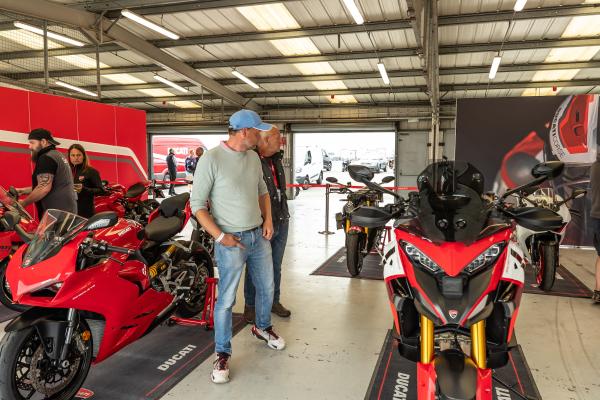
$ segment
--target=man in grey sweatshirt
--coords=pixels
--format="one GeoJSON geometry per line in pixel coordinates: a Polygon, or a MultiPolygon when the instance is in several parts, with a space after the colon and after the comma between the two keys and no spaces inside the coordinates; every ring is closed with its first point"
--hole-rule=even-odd
{"type": "Polygon", "coordinates": [[[229,359],[231,355],[232,319],[232,308],[235,302],[236,294],[245,263],[256,289],[256,320],[251,332],[255,337],[266,342],[269,347],[281,351],[285,346],[285,341],[273,331],[271,323],[271,310],[274,292],[273,266],[270,240],[273,234],[273,225],[269,194],[263,178],[261,162],[256,152],[250,150],[258,144],[260,131],[269,131],[273,126],[262,122],[258,114],[250,110],[240,110],[230,117],[229,139],[206,153],[198,162],[194,177],[191,201],[192,211],[205,230],[215,238],[215,258],[219,273],[218,298],[215,307],[215,347],[216,357],[211,378],[214,383],[225,383],[229,381],[229,359]],[[207,206],[210,202],[210,213],[207,206]]]}
{"type": "Polygon", "coordinates": [[[596,303],[600,303],[600,160],[598,159],[591,165],[590,174],[591,198],[590,222],[593,234],[593,243],[598,255],[596,262],[596,272],[595,276],[596,280],[595,289],[592,298],[596,303]]]}

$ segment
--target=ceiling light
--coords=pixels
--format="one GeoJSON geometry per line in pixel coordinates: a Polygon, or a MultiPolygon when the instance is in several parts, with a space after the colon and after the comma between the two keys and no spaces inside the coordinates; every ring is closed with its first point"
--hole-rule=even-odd
{"type": "Polygon", "coordinates": [[[120,11],[123,16],[132,20],[169,38],[175,40],[179,39],[179,35],[176,34],[159,25],[154,23],[147,19],[126,9],[120,11]]]}
{"type": "Polygon", "coordinates": [[[154,78],[155,79],[179,91],[185,93],[189,91],[185,88],[158,75],[155,75],[154,78]]]}
{"type": "Polygon", "coordinates": [[[276,3],[274,4],[268,4],[251,6],[239,7],[236,8],[246,19],[260,31],[268,31],[292,29],[299,29],[300,26],[285,6],[281,3],[276,3]]]}
{"type": "Polygon", "coordinates": [[[79,87],[60,81],[56,81],[55,83],[60,86],[88,95],[93,97],[97,97],[97,94],[79,87]]]}
{"type": "Polygon", "coordinates": [[[328,62],[313,62],[311,63],[301,63],[293,64],[295,68],[296,68],[304,75],[332,75],[337,73],[328,62]]]}
{"type": "Polygon", "coordinates": [[[514,7],[514,11],[518,12],[523,10],[525,5],[527,2],[527,0],[517,0],[515,3],[514,7]]]}
{"type": "Polygon", "coordinates": [[[316,55],[321,53],[314,43],[310,38],[295,38],[291,39],[287,39],[271,40],[270,43],[274,45],[283,55],[288,56],[311,55],[316,55]]]}
{"type": "Polygon", "coordinates": [[[332,81],[318,81],[312,82],[317,89],[322,90],[342,90],[347,89],[347,87],[342,80],[334,80],[332,81]]]}
{"type": "Polygon", "coordinates": [[[495,56],[497,57],[494,57],[490,70],[489,75],[489,79],[494,79],[498,70],[501,61],[501,57],[499,56],[495,56]]]}
{"type": "Polygon", "coordinates": [[[384,84],[389,85],[390,83],[390,82],[385,66],[382,62],[381,62],[377,64],[377,66],[381,75],[382,81],[383,79],[384,84]]]}
{"type": "MultiPolygon", "coordinates": [[[[47,33],[47,37],[65,43],[73,45],[79,47],[84,47],[85,43],[57,33],[46,30],[47,33]]],[[[16,21],[13,23],[15,27],[43,36],[44,36],[44,30],[38,27],[27,24],[19,21],[16,21]]]]}
{"type": "Polygon", "coordinates": [[[174,94],[163,89],[141,89],[137,90],[149,96],[154,97],[165,97],[174,96],[174,94]]]}
{"type": "MultiPolygon", "coordinates": [[[[33,33],[19,29],[10,29],[12,30],[0,31],[0,36],[14,42],[31,49],[40,50],[44,50],[44,41],[43,37],[33,33]]],[[[48,40],[48,49],[64,48],[65,47],[53,41],[48,40]]]]}
{"type": "Polygon", "coordinates": [[[354,0],[343,0],[343,2],[357,24],[361,25],[364,23],[364,19],[354,0]]]}
{"type": "Polygon", "coordinates": [[[259,85],[258,85],[254,82],[236,70],[233,70],[232,73],[235,76],[249,85],[254,88],[257,89],[259,88],[259,85]]]}

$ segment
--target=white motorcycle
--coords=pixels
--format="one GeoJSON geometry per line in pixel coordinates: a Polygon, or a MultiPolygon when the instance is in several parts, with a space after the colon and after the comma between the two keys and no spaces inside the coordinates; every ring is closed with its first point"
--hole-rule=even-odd
{"type": "Polygon", "coordinates": [[[519,225],[516,229],[516,238],[526,258],[527,262],[533,266],[538,286],[545,291],[551,290],[554,284],[556,271],[559,263],[559,246],[564,238],[567,226],[571,220],[571,214],[578,215],[578,211],[569,209],[567,203],[571,200],[585,196],[586,191],[581,189],[574,190],[568,198],[564,199],[555,193],[553,188],[539,188],[532,193],[522,192],[515,195],[519,207],[540,207],[547,208],[559,214],[563,220],[563,225],[561,229],[556,231],[535,231],[519,225]]]}

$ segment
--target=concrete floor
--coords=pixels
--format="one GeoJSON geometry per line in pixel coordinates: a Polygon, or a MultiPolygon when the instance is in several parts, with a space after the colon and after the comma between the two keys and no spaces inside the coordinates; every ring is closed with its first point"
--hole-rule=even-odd
{"type": "MultiPolygon", "coordinates": [[[[275,328],[287,341],[289,347],[281,352],[275,352],[253,338],[248,327],[234,337],[231,365],[231,383],[224,385],[213,385],[209,379],[213,359],[206,361],[168,393],[166,398],[187,400],[232,398],[237,399],[360,399],[364,398],[384,337],[392,322],[383,282],[308,275],[344,244],[340,232],[327,237],[317,233],[323,229],[324,195],[315,188],[301,193],[299,199],[291,202],[292,224],[285,257],[282,302],[294,312],[289,320],[273,317],[275,328]]],[[[518,340],[522,347],[544,400],[599,400],[600,394],[600,306],[593,306],[589,300],[524,294],[516,329],[518,340]]],[[[584,250],[563,250],[562,262],[589,287],[593,287],[595,252],[584,250]]],[[[243,312],[243,296],[241,284],[236,311],[243,312]]],[[[337,210],[342,204],[332,197],[331,210],[337,210]]],[[[333,214],[329,225],[334,228],[333,214]]]]}

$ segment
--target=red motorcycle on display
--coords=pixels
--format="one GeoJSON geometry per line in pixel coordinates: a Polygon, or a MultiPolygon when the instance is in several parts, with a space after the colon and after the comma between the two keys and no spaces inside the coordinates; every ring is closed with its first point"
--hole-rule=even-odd
{"type": "MultiPolygon", "coordinates": [[[[10,287],[6,279],[6,269],[11,257],[18,248],[23,242],[19,235],[12,229],[6,226],[0,225],[0,303],[7,307],[16,311],[24,311],[27,307],[13,303],[10,287]]],[[[37,227],[37,222],[18,202],[18,194],[12,186],[8,192],[4,188],[0,186],[0,217],[8,212],[13,212],[19,214],[21,221],[21,225],[24,231],[31,233],[35,231],[37,227]]]]}
{"type": "Polygon", "coordinates": [[[126,189],[123,185],[110,183],[103,181],[106,194],[94,197],[95,212],[114,211],[118,217],[130,219],[142,223],[144,226],[148,220],[148,216],[160,205],[156,199],[165,197],[162,191],[156,185],[155,181],[138,182],[126,189]],[[151,194],[153,199],[142,199],[146,193],[151,194]]]}
{"type": "Polygon", "coordinates": [[[418,191],[411,193],[408,200],[372,182],[373,174],[367,167],[349,166],[350,177],[372,189],[395,196],[395,203],[379,207],[361,207],[352,213],[352,223],[367,227],[380,227],[394,219],[394,239],[387,244],[384,251],[384,276],[394,320],[400,355],[417,363],[417,391],[419,400],[492,400],[492,370],[508,363],[510,349],[514,346],[513,333],[524,285],[524,255],[514,235],[516,224],[534,230],[559,230],[564,225],[561,216],[547,208],[529,207],[516,208],[504,202],[506,197],[559,175],[565,165],[559,162],[540,163],[532,169],[533,180],[492,201],[483,200],[484,176],[470,163],[445,161],[429,165],[417,179],[418,191]]]}
{"type": "Polygon", "coordinates": [[[172,239],[183,229],[190,217],[189,194],[184,193],[165,200],[152,214],[146,228],[134,221],[118,218],[114,212],[101,212],[88,219],[64,211],[49,210],[45,213],[34,235],[27,234],[19,223],[20,216],[11,212],[2,217],[4,224],[14,229],[26,243],[13,256],[8,267],[7,276],[16,303],[32,307],[9,323],[0,344],[0,398],[13,400],[32,399],[70,400],[76,394],[86,378],[91,364],[98,363],[151,331],[174,314],[186,318],[194,316],[203,310],[208,278],[213,276],[213,265],[210,256],[197,242],[172,239]]]}

